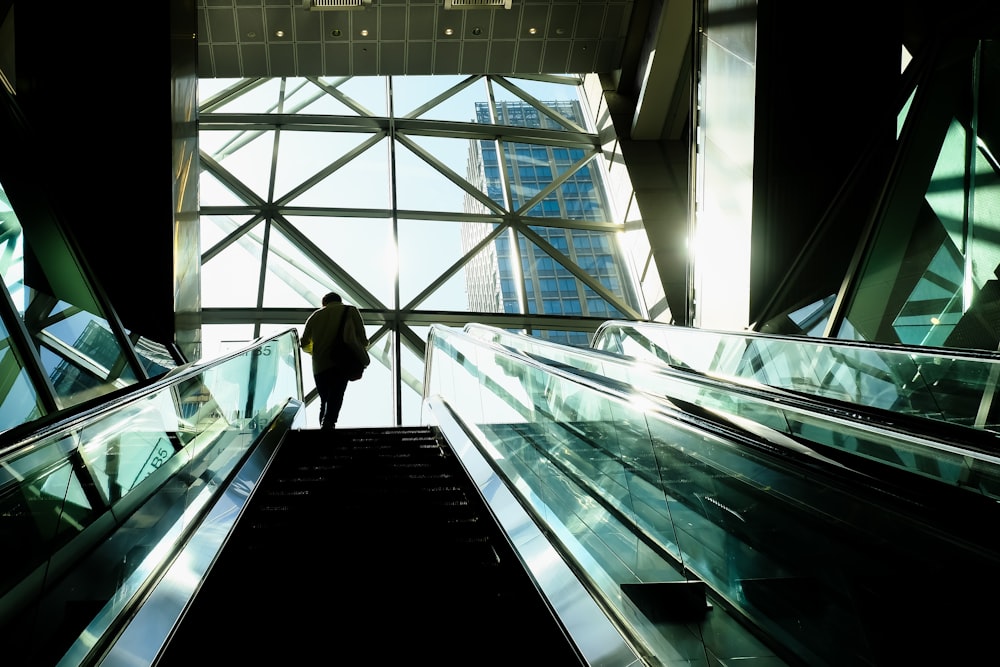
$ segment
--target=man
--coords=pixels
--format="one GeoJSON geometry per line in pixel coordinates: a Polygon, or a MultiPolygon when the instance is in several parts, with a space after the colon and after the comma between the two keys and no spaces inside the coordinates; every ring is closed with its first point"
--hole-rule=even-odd
{"type": "Polygon", "coordinates": [[[306,321],[300,341],[301,349],[312,356],[312,368],[320,404],[320,429],[334,429],[342,406],[347,385],[351,379],[347,364],[350,360],[344,355],[353,355],[365,368],[371,363],[366,347],[368,343],[362,318],[357,308],[343,303],[340,295],[331,291],[322,298],[322,308],[313,312],[306,321]]]}

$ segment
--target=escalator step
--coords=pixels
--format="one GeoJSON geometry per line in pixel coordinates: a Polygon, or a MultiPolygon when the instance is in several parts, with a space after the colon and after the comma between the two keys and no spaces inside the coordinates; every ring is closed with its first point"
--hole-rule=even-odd
{"type": "Polygon", "coordinates": [[[560,665],[581,664],[459,462],[429,429],[338,431],[334,440],[322,431],[302,431],[289,434],[159,665],[189,664],[194,650],[201,661],[280,660],[280,664],[335,664],[339,658],[366,656],[375,664],[427,661],[437,665],[507,665],[526,661],[560,665]]]}

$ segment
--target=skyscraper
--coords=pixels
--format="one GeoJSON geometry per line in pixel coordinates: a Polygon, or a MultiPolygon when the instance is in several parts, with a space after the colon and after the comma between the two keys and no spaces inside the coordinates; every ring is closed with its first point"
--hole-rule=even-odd
{"type": "MultiPolygon", "coordinates": [[[[541,314],[612,319],[625,317],[613,302],[637,303],[624,256],[620,251],[613,233],[599,229],[601,223],[610,223],[614,215],[592,150],[547,141],[540,134],[538,143],[471,140],[467,179],[513,215],[510,230],[500,235],[469,264],[467,274],[468,307],[473,311],[541,314]],[[595,229],[581,229],[578,222],[571,229],[558,221],[568,221],[594,221],[595,229]],[[510,251],[515,238],[519,253],[510,251]]],[[[557,131],[585,124],[583,111],[578,101],[545,102],[545,111],[523,101],[496,101],[492,116],[489,102],[476,102],[476,122],[557,131]]],[[[546,330],[535,334],[558,343],[588,345],[586,332],[546,330]]],[[[496,225],[464,224],[463,241],[466,251],[486,238],[496,225]]],[[[484,213],[486,208],[472,197],[466,197],[467,213],[484,213]]]]}

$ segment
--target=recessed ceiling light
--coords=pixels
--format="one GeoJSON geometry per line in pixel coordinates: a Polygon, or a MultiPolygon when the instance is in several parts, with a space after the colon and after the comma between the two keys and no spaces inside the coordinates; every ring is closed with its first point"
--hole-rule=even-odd
{"type": "Polygon", "coordinates": [[[478,36],[482,34],[482,29],[479,27],[474,27],[471,31],[473,35],[478,36]]]}
{"type": "Polygon", "coordinates": [[[285,36],[285,32],[284,31],[279,29],[275,32],[275,36],[279,38],[281,38],[285,36]]]}
{"type": "Polygon", "coordinates": [[[445,28],[444,33],[445,35],[450,36],[454,34],[454,30],[451,28],[445,28]]]}
{"type": "Polygon", "coordinates": [[[537,33],[537,28],[532,27],[528,29],[529,34],[533,35],[537,33]]]}
{"type": "Polygon", "coordinates": [[[366,29],[362,29],[360,32],[361,36],[366,37],[369,35],[369,31],[366,29]]]}
{"type": "Polygon", "coordinates": [[[333,29],[331,32],[332,36],[337,37],[341,37],[342,33],[341,29],[337,28],[339,29],[333,29]]]}

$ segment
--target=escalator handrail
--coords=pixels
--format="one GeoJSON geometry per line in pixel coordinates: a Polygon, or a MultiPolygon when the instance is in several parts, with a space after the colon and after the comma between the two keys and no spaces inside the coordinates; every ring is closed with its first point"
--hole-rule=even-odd
{"type": "MultiPolygon", "coordinates": [[[[0,435],[0,461],[8,454],[22,451],[35,443],[60,433],[78,429],[82,425],[99,419],[126,405],[136,402],[197,376],[214,367],[263,347],[272,341],[291,334],[298,348],[298,331],[294,327],[267,337],[259,337],[236,350],[208,360],[193,361],[169,370],[159,377],[141,381],[115,392],[109,393],[11,429],[0,435]]],[[[301,381],[298,388],[299,400],[303,395],[301,381]]],[[[296,355],[296,364],[301,364],[301,359],[296,355]]],[[[296,374],[301,378],[301,367],[296,374]]]]}
{"type": "Polygon", "coordinates": [[[652,331],[660,329],[683,333],[679,335],[695,335],[702,334],[732,338],[754,339],[820,347],[831,347],[847,349],[858,349],[899,356],[912,355],[955,360],[991,362],[1000,364],[1000,353],[986,350],[964,349],[871,342],[846,339],[838,339],[797,336],[751,331],[729,331],[677,326],[660,322],[617,320],[608,320],[601,324],[595,332],[593,339],[596,343],[612,330],[622,328],[646,329],[652,331]]]}
{"type": "MultiPolygon", "coordinates": [[[[667,365],[652,365],[640,360],[599,349],[569,348],[534,338],[524,337],[531,345],[544,348],[549,347],[605,363],[613,363],[625,368],[643,363],[645,372],[702,386],[709,389],[743,395],[765,403],[771,403],[783,409],[788,409],[892,433],[910,444],[961,454],[993,466],[1000,466],[1000,434],[959,424],[854,403],[740,379],[715,376],[693,369],[667,365]]],[[[486,325],[467,325],[467,330],[478,329],[507,337],[515,337],[512,333],[486,325]]],[[[540,355],[528,354],[544,363],[546,359],[540,355]]],[[[586,372],[566,365],[573,372],[586,372]]],[[[548,362],[560,365],[564,362],[548,362]]]]}

